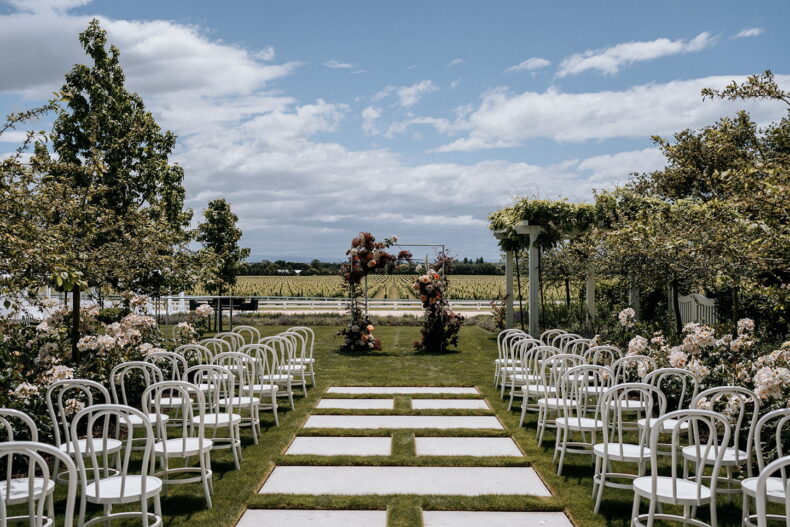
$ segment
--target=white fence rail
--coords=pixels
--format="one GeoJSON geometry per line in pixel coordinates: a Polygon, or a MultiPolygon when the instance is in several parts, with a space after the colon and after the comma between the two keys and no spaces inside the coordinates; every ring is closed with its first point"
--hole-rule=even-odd
{"type": "Polygon", "coordinates": [[[713,324],[717,322],[716,309],[716,303],[714,299],[711,299],[699,294],[694,294],[690,295],[684,295],[678,296],[678,299],[682,324],[684,325],[690,322],[694,322],[704,324],[713,324]]]}

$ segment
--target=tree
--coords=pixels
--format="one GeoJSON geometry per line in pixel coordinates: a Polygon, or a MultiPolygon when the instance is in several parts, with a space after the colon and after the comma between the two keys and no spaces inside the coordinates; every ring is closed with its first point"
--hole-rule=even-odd
{"type": "Polygon", "coordinates": [[[119,290],[133,288],[139,292],[158,293],[172,280],[188,281],[186,243],[190,240],[186,229],[192,212],[184,209],[183,169],[168,160],[176,142],[176,136],[168,131],[163,132],[137,94],[128,92],[124,85],[124,74],[119,62],[120,52],[114,45],[107,48],[106,33],[95,18],[78,38],[92,65],[76,64],[67,75],[62,91],[65,105],[54,122],[51,136],[53,150],[58,160],[54,162],[44,144],[37,144],[32,167],[47,174],[40,191],[58,198],[52,201],[44,222],[57,234],[57,246],[64,256],[66,268],[79,272],[85,283],[73,283],[73,358],[78,360],[80,290],[86,285],[100,288],[109,285],[119,290]]]}
{"type": "Polygon", "coordinates": [[[237,226],[238,216],[231,211],[230,204],[224,199],[217,199],[210,202],[204,212],[205,221],[198,226],[197,240],[204,245],[204,256],[201,260],[215,260],[217,269],[205,280],[205,287],[207,291],[222,295],[236,283],[236,279],[245,259],[250,255],[250,249],[238,247],[238,243],[243,233],[237,226]]]}

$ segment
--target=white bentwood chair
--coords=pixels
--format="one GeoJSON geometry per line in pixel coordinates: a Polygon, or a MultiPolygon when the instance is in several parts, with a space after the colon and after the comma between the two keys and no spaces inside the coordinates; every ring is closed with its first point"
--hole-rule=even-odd
{"type": "Polygon", "coordinates": [[[83,408],[75,417],[71,426],[72,445],[75,451],[80,447],[78,436],[80,430],[85,430],[87,450],[86,455],[76,457],[81,482],[79,522],[80,527],[88,527],[102,523],[108,525],[112,520],[129,519],[141,519],[143,527],[158,527],[162,525],[162,516],[160,498],[163,484],[161,479],[148,474],[155,442],[151,423],[142,411],[126,406],[113,404],[99,404],[83,408]],[[108,442],[113,439],[108,436],[108,424],[113,421],[122,423],[128,433],[119,452],[120,462],[117,467],[118,474],[108,476],[109,460],[106,454],[108,442]],[[132,454],[135,449],[133,439],[140,429],[146,442],[143,446],[139,474],[132,473],[132,454]],[[102,505],[104,513],[85,522],[87,503],[102,505]],[[140,511],[112,512],[113,505],[133,504],[140,503],[140,511]],[[149,500],[154,502],[154,514],[148,511],[149,500]]]}
{"type": "Polygon", "coordinates": [[[35,441],[7,441],[0,443],[0,465],[5,467],[5,476],[0,479],[0,527],[6,527],[10,524],[26,523],[31,527],[43,527],[54,526],[55,516],[53,497],[55,486],[55,474],[50,471],[51,459],[56,460],[56,465],[64,467],[62,482],[66,484],[66,500],[63,527],[71,527],[73,523],[78,481],[78,472],[73,460],[59,448],[35,441]],[[7,508],[27,504],[26,514],[10,516],[7,508]]]}
{"type": "Polygon", "coordinates": [[[632,513],[632,527],[652,527],[656,519],[677,522],[696,527],[717,527],[716,497],[718,477],[732,431],[728,419],[720,413],[707,410],[686,409],[668,413],[655,420],[649,429],[650,460],[651,474],[633,480],[634,498],[632,513]],[[665,476],[659,461],[659,443],[661,435],[670,427],[672,436],[670,444],[670,474],[665,476]],[[706,460],[699,465],[692,476],[680,471],[681,458],[685,459],[689,448],[694,449],[696,460],[706,460]],[[696,507],[710,505],[710,523],[705,523],[695,514],[696,507]],[[684,509],[682,516],[661,511],[661,504],[680,506],[684,509]],[[708,487],[704,482],[705,464],[711,465],[711,482],[708,487]],[[642,499],[650,501],[647,514],[639,514],[642,499]],[[679,424],[673,427],[666,425],[673,421],[679,424]],[[680,434],[683,429],[690,431],[687,435],[680,434]],[[686,447],[684,439],[688,439],[686,447]]]}

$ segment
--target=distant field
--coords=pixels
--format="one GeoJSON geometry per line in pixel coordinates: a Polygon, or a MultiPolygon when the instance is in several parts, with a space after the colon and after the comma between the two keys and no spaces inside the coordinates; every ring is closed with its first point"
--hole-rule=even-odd
{"type": "MultiPolygon", "coordinates": [[[[344,297],[345,293],[342,280],[337,276],[243,276],[238,278],[238,283],[233,294],[245,296],[325,297],[344,297]]],[[[490,275],[451,275],[450,280],[449,298],[461,300],[485,300],[504,296],[504,276],[490,275]]],[[[368,293],[370,298],[387,299],[401,299],[414,298],[412,287],[414,277],[410,275],[373,275],[368,278],[368,293]]],[[[205,294],[199,288],[194,294],[205,294]]]]}

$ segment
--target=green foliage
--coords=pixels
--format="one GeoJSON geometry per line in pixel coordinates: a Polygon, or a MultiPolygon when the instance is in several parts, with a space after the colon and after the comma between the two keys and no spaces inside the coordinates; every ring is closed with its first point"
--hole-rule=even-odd
{"type": "Polygon", "coordinates": [[[544,227],[544,232],[537,237],[537,244],[542,248],[546,249],[554,246],[569,236],[583,232],[596,222],[596,210],[592,205],[570,203],[566,201],[554,201],[525,198],[508,207],[489,214],[490,226],[493,231],[505,231],[506,237],[500,241],[500,246],[506,250],[511,250],[528,245],[527,237],[516,234],[514,227],[524,220],[531,225],[538,225],[544,227]]]}
{"type": "Polygon", "coordinates": [[[250,252],[249,248],[239,248],[238,243],[243,233],[237,226],[238,216],[231,211],[230,204],[224,199],[217,199],[210,202],[204,212],[205,221],[198,226],[197,240],[203,244],[204,250],[201,255],[201,260],[213,266],[203,280],[206,289],[212,293],[223,294],[236,284],[236,278],[250,252]]]}

